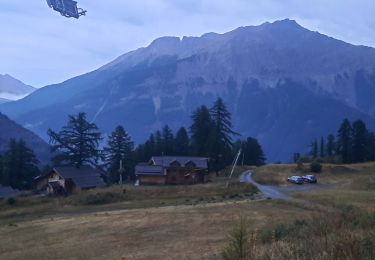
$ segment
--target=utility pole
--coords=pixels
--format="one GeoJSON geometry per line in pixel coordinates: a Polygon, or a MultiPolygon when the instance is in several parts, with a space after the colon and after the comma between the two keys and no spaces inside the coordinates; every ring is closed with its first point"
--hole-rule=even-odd
{"type": "Polygon", "coordinates": [[[242,149],[240,148],[233,162],[233,163],[230,175],[228,179],[226,187],[228,188],[229,186],[230,179],[231,179],[234,172],[234,170],[237,164],[242,151],[242,149]]]}
{"type": "Polygon", "coordinates": [[[124,171],[123,166],[123,160],[120,160],[120,164],[119,175],[119,184],[122,185],[123,183],[123,181],[122,176],[124,171]]]}

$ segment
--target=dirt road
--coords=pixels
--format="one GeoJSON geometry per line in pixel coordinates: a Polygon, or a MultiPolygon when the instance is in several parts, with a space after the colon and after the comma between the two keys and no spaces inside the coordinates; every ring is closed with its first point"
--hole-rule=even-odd
{"type": "Polygon", "coordinates": [[[297,192],[308,191],[322,188],[322,185],[314,185],[316,184],[310,185],[306,184],[302,185],[296,185],[284,187],[280,187],[267,185],[263,185],[258,183],[253,180],[251,171],[245,171],[240,177],[240,182],[253,184],[254,185],[264,194],[266,198],[276,199],[283,200],[294,201],[298,202],[299,200],[287,195],[286,193],[291,192],[297,192]]]}

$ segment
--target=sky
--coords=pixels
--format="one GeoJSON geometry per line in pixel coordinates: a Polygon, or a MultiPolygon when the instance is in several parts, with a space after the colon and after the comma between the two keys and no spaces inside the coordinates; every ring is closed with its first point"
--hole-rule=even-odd
{"type": "Polygon", "coordinates": [[[45,0],[0,0],[0,74],[9,74],[32,86],[39,87],[60,82],[93,70],[113,60],[126,52],[149,45],[154,39],[163,36],[199,36],[208,32],[224,33],[241,26],[256,25],[286,18],[293,19],[306,28],[358,45],[375,46],[375,0],[146,0],[142,1],[126,0],[77,0],[80,7],[88,11],[87,16],[78,19],[66,18],[49,8],[45,0]]]}

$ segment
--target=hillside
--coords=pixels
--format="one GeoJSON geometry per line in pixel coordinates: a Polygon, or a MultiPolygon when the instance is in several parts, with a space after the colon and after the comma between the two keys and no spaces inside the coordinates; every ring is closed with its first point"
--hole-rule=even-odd
{"type": "Polygon", "coordinates": [[[22,127],[14,122],[4,115],[0,113],[0,153],[6,152],[10,139],[23,139],[26,143],[29,148],[33,149],[38,159],[44,164],[48,164],[50,156],[49,152],[50,150],[49,145],[39,137],[30,131],[22,127]]]}
{"type": "Polygon", "coordinates": [[[0,74],[0,103],[1,103],[7,100],[17,100],[22,98],[26,96],[35,91],[35,88],[31,86],[27,85],[20,81],[7,74],[3,75],[0,74]]]}
{"type": "Polygon", "coordinates": [[[311,140],[315,138],[335,131],[343,118],[355,119],[362,118],[370,128],[375,129],[375,50],[369,47],[355,46],[309,30],[290,20],[284,20],[257,26],[242,27],[224,34],[209,33],[199,37],[164,37],[156,40],[147,47],[126,54],[97,70],[56,85],[47,86],[36,91],[31,95],[19,101],[1,105],[0,110],[46,139],[47,128],[58,129],[65,123],[67,115],[84,111],[106,133],[112,131],[117,124],[123,124],[137,143],[143,142],[149,133],[168,123],[173,128],[190,125],[190,114],[198,106],[203,104],[210,105],[219,96],[223,97],[231,112],[236,130],[244,136],[252,136],[259,139],[270,161],[283,160],[290,160],[294,151],[306,151],[311,140]]]}

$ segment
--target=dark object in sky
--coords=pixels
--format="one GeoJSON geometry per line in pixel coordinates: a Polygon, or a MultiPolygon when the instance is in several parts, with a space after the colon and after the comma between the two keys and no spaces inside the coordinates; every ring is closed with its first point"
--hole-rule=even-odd
{"type": "Polygon", "coordinates": [[[47,0],[47,2],[48,6],[58,12],[63,16],[70,18],[72,17],[77,19],[81,16],[86,14],[87,11],[77,7],[77,2],[72,0],[47,0]]]}

